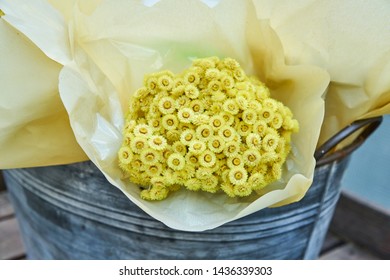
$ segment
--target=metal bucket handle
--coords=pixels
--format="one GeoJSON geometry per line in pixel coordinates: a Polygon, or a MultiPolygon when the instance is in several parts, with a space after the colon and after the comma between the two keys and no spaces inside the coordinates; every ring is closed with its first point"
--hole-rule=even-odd
{"type": "Polygon", "coordinates": [[[348,155],[358,148],[377,128],[381,123],[384,117],[380,116],[366,119],[358,120],[349,125],[328,140],[317,149],[314,155],[317,162],[316,166],[321,166],[332,162],[342,158],[348,155]],[[364,127],[364,129],[354,141],[343,148],[339,150],[329,153],[333,149],[346,138],[355,132],[364,127]]]}

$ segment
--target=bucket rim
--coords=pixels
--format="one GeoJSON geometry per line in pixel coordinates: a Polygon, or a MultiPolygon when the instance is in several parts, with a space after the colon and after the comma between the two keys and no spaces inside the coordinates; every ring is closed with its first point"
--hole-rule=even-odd
{"type": "Polygon", "coordinates": [[[362,145],[368,138],[379,126],[383,120],[382,115],[377,117],[357,120],[347,126],[340,131],[329,139],[324,143],[315,151],[314,155],[316,162],[316,167],[322,166],[333,162],[341,159],[350,154],[362,145]],[[360,129],[364,130],[349,144],[339,150],[335,150],[336,146],[340,144],[344,140],[360,129]]]}

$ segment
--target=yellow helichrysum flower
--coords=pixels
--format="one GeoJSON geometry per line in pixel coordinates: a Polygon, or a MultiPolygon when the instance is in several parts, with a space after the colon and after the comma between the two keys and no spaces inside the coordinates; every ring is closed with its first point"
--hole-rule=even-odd
{"type": "MultiPolygon", "coordinates": [[[[176,99],[176,107],[178,110],[185,107],[189,105],[191,100],[186,96],[181,96],[176,99]]],[[[184,94],[184,90],[183,88],[183,92],[184,94]]]]}
{"type": "Polygon", "coordinates": [[[271,169],[271,173],[274,179],[275,180],[279,180],[281,178],[282,174],[282,169],[280,164],[275,164],[273,165],[272,165],[271,169]]]}
{"type": "Polygon", "coordinates": [[[168,146],[168,148],[163,151],[162,152],[162,156],[164,164],[166,163],[169,157],[173,152],[174,154],[174,151],[172,147],[168,146]]]}
{"type": "Polygon", "coordinates": [[[255,100],[254,100],[250,102],[248,106],[248,108],[254,110],[255,112],[259,112],[261,111],[263,107],[262,107],[261,103],[255,100]]]}
{"type": "MultiPolygon", "coordinates": [[[[219,91],[218,92],[214,92],[211,97],[212,101],[217,103],[218,104],[224,101],[227,97],[224,92],[219,91]]],[[[222,110],[222,104],[220,104],[218,112],[222,110]]]]}
{"type": "Polygon", "coordinates": [[[275,113],[273,118],[270,123],[271,127],[275,129],[276,129],[276,130],[281,128],[283,124],[283,118],[281,114],[279,113],[275,113]]]}
{"type": "Polygon", "coordinates": [[[149,91],[147,87],[141,87],[141,88],[137,90],[133,96],[135,97],[133,98],[140,99],[145,98],[149,93],[149,91]]]}
{"type": "Polygon", "coordinates": [[[225,144],[225,147],[223,151],[226,156],[227,157],[231,157],[237,155],[239,155],[238,154],[240,150],[240,145],[239,143],[235,141],[232,141],[225,144]]]}
{"type": "Polygon", "coordinates": [[[244,165],[244,160],[242,156],[238,154],[233,156],[232,156],[227,159],[227,164],[229,168],[243,167],[244,165]]]}
{"type": "Polygon", "coordinates": [[[252,125],[256,123],[257,119],[257,114],[255,110],[251,109],[247,109],[243,111],[242,116],[242,120],[246,123],[250,125],[252,125]]]}
{"type": "Polygon", "coordinates": [[[209,123],[210,117],[208,115],[204,114],[197,114],[194,116],[193,123],[194,124],[198,126],[202,125],[207,124],[209,123]]]}
{"type": "Polygon", "coordinates": [[[244,97],[241,95],[237,95],[235,99],[237,104],[241,110],[245,110],[248,109],[249,105],[248,100],[244,97]]]}
{"type": "Polygon", "coordinates": [[[214,116],[219,114],[222,110],[222,103],[220,102],[211,101],[213,102],[211,106],[210,105],[208,109],[208,113],[210,116],[214,116]]]}
{"type": "Polygon", "coordinates": [[[267,123],[265,121],[261,120],[260,120],[256,122],[253,127],[253,131],[256,135],[257,134],[262,137],[264,136],[268,127],[267,123]]]}
{"type": "Polygon", "coordinates": [[[179,141],[177,141],[173,143],[172,147],[174,152],[177,153],[178,153],[184,156],[185,154],[186,156],[187,150],[187,149],[185,145],[181,142],[179,141]]]}
{"type": "Polygon", "coordinates": [[[189,165],[185,165],[183,169],[178,171],[175,171],[173,174],[174,182],[181,185],[184,185],[185,182],[195,176],[195,169],[193,166],[189,165]]]}
{"type": "Polygon", "coordinates": [[[237,134],[237,133],[233,128],[228,125],[224,125],[218,130],[218,134],[225,142],[229,142],[234,140],[234,139],[237,134]]]}
{"type": "Polygon", "coordinates": [[[161,98],[158,104],[158,107],[161,113],[166,114],[170,114],[174,112],[176,110],[175,101],[173,98],[166,96],[168,97],[165,97],[161,98]]]}
{"type": "Polygon", "coordinates": [[[154,163],[156,164],[146,166],[145,169],[145,173],[151,177],[155,177],[160,175],[162,173],[163,169],[163,167],[161,163],[154,163]]]}
{"type": "Polygon", "coordinates": [[[291,110],[278,101],[271,98],[268,88],[254,77],[247,77],[237,61],[230,58],[220,60],[216,57],[194,60],[192,66],[181,74],[175,75],[168,70],[148,75],[144,78],[144,86],[139,89],[130,100],[129,110],[127,114],[122,147],[118,153],[119,163],[127,178],[136,183],[149,187],[140,193],[142,198],[152,200],[164,199],[171,191],[175,191],[184,185],[187,189],[214,192],[220,189],[230,197],[250,195],[253,190],[258,190],[280,178],[282,173],[282,167],[291,149],[291,134],[298,131],[299,125],[293,117],[291,110]]]}
{"type": "MultiPolygon", "coordinates": [[[[234,59],[227,57],[222,60],[222,64],[227,68],[230,70],[235,71],[233,70],[240,69],[240,64],[234,59]]],[[[245,73],[244,74],[245,76],[245,73]]]]}
{"type": "Polygon", "coordinates": [[[201,188],[202,190],[207,192],[214,193],[219,189],[218,184],[218,179],[216,176],[212,175],[203,180],[201,180],[201,188]]]}
{"type": "Polygon", "coordinates": [[[184,86],[185,84],[184,78],[180,77],[175,77],[173,81],[173,90],[178,87],[184,86]]]}
{"type": "Polygon", "coordinates": [[[203,141],[197,140],[192,140],[189,144],[189,151],[197,155],[199,155],[206,150],[206,145],[203,141]]]}
{"type": "Polygon", "coordinates": [[[211,136],[207,144],[208,148],[213,152],[216,153],[220,153],[224,150],[225,146],[225,142],[223,138],[219,136],[211,136]]]}
{"type": "Polygon", "coordinates": [[[276,100],[269,98],[265,99],[264,99],[262,103],[263,107],[269,109],[274,112],[278,109],[279,105],[278,107],[278,102],[276,100]]]}
{"type": "Polygon", "coordinates": [[[251,133],[252,129],[252,126],[247,124],[248,123],[241,122],[239,123],[238,124],[236,128],[239,135],[243,136],[247,136],[251,133]]]}
{"type": "Polygon", "coordinates": [[[271,161],[271,163],[276,161],[278,157],[278,154],[274,151],[269,151],[265,152],[261,154],[262,162],[266,163],[270,163],[271,161]]]}
{"type": "MultiPolygon", "coordinates": [[[[184,95],[185,85],[178,85],[173,88],[171,92],[172,92],[172,96],[176,97],[176,98],[181,96],[184,95]]],[[[176,107],[178,107],[177,104],[177,99],[176,102],[176,107]]],[[[177,81],[178,83],[182,81],[177,81]]]]}
{"type": "Polygon", "coordinates": [[[233,124],[234,120],[234,116],[231,114],[227,112],[223,111],[219,113],[224,120],[226,125],[230,127],[233,124]]]}
{"type": "Polygon", "coordinates": [[[129,119],[126,124],[124,128],[124,133],[131,132],[133,132],[134,129],[137,124],[138,123],[134,120],[129,119]]]}
{"type": "Polygon", "coordinates": [[[209,121],[209,125],[214,129],[212,130],[217,130],[225,125],[225,121],[223,117],[219,115],[214,115],[216,116],[212,116],[209,121]]]}
{"type": "Polygon", "coordinates": [[[197,191],[201,189],[202,185],[202,181],[196,178],[192,178],[188,180],[185,183],[185,187],[189,190],[193,191],[197,191]]]}
{"type": "Polygon", "coordinates": [[[210,168],[201,167],[196,170],[195,177],[200,180],[204,180],[211,176],[211,172],[212,173],[210,168]]]}
{"type": "Polygon", "coordinates": [[[189,98],[191,99],[195,99],[199,97],[199,90],[196,86],[192,84],[189,84],[185,86],[184,91],[185,95],[189,98]]]}
{"type": "Polygon", "coordinates": [[[201,166],[206,167],[212,167],[216,162],[216,157],[215,153],[209,150],[205,150],[202,154],[199,155],[199,162],[201,166]]]}
{"type": "Polygon", "coordinates": [[[248,185],[254,190],[259,190],[264,187],[266,186],[266,184],[263,173],[255,172],[256,173],[252,173],[252,174],[248,179],[248,185]]]}
{"type": "Polygon", "coordinates": [[[161,130],[162,126],[162,122],[161,118],[150,118],[148,121],[148,125],[154,130],[152,131],[157,131],[157,132],[161,130]]]}
{"type": "Polygon", "coordinates": [[[243,167],[233,167],[229,172],[229,178],[230,182],[234,185],[242,185],[246,183],[248,176],[248,174],[245,168],[243,167]]]}
{"type": "Polygon", "coordinates": [[[144,84],[152,94],[156,93],[157,89],[157,87],[158,81],[156,77],[152,75],[147,75],[144,80],[144,84]]]}
{"type": "Polygon", "coordinates": [[[197,166],[199,162],[198,156],[196,154],[189,152],[185,155],[186,164],[190,165],[197,166]]]}
{"type": "Polygon", "coordinates": [[[143,190],[140,195],[141,195],[141,198],[149,200],[161,200],[167,197],[169,190],[165,183],[163,178],[159,177],[154,177],[151,179],[151,183],[152,187],[146,190],[143,190]]]}
{"type": "Polygon", "coordinates": [[[149,138],[148,143],[149,145],[152,149],[160,151],[165,149],[167,145],[167,141],[164,136],[158,135],[154,135],[149,138]]]}
{"type": "Polygon", "coordinates": [[[234,188],[234,193],[236,196],[243,197],[250,195],[252,193],[252,189],[250,185],[246,183],[247,184],[242,183],[244,184],[235,185],[234,188]]]}
{"type": "Polygon", "coordinates": [[[150,148],[149,148],[141,151],[140,156],[140,158],[143,164],[152,165],[158,162],[163,157],[157,151],[150,148]]]}
{"type": "Polygon", "coordinates": [[[224,102],[222,107],[224,111],[232,115],[234,115],[238,114],[240,108],[235,100],[236,99],[229,99],[224,102]]]}
{"type": "Polygon", "coordinates": [[[215,68],[216,64],[214,60],[210,58],[206,58],[204,59],[195,59],[193,62],[193,66],[198,66],[202,68],[204,70],[210,69],[211,68],[215,68]]]}
{"type": "Polygon", "coordinates": [[[256,149],[248,149],[248,150],[244,152],[243,156],[244,162],[247,166],[252,166],[252,167],[257,165],[261,160],[261,156],[260,152],[256,149]]]}
{"type": "Polygon", "coordinates": [[[221,75],[220,71],[216,68],[210,68],[206,70],[205,74],[205,78],[209,80],[217,80],[220,76],[221,75]]]}
{"type": "Polygon", "coordinates": [[[131,142],[134,138],[135,137],[133,133],[124,131],[123,135],[124,134],[123,146],[129,146],[131,142]]]}
{"type": "Polygon", "coordinates": [[[174,153],[170,155],[167,162],[168,166],[174,170],[182,170],[185,166],[185,161],[184,157],[180,154],[178,153],[174,153]]]}
{"type": "Polygon", "coordinates": [[[196,139],[196,132],[191,129],[190,129],[183,131],[183,132],[180,137],[180,140],[183,144],[188,146],[192,141],[196,139]]]}
{"type": "Polygon", "coordinates": [[[278,145],[279,139],[279,135],[278,137],[277,133],[272,133],[265,135],[262,141],[262,147],[265,151],[270,152],[270,151],[274,151],[278,145]]]}
{"type": "Polygon", "coordinates": [[[177,115],[169,114],[162,117],[162,121],[161,123],[162,127],[169,131],[174,130],[176,129],[179,123],[179,119],[175,116],[177,115]]]}
{"type": "Polygon", "coordinates": [[[223,89],[228,90],[232,89],[234,86],[235,85],[234,80],[231,76],[225,73],[223,73],[221,78],[221,82],[223,89]]]}
{"type": "Polygon", "coordinates": [[[169,75],[161,75],[157,80],[157,84],[160,89],[166,91],[171,90],[174,84],[174,82],[171,76],[169,75]]]}
{"type": "Polygon", "coordinates": [[[178,110],[177,116],[180,122],[187,123],[191,123],[194,118],[195,113],[194,112],[192,109],[188,108],[183,108],[178,110]]]}
{"type": "Polygon", "coordinates": [[[263,108],[259,114],[259,119],[265,121],[267,123],[273,122],[272,121],[273,119],[275,114],[273,110],[272,112],[272,109],[264,107],[263,108]]]}
{"type": "Polygon", "coordinates": [[[198,85],[200,81],[200,74],[195,71],[188,71],[184,76],[183,80],[187,83],[188,83],[194,86],[198,85]]]}
{"type": "Polygon", "coordinates": [[[270,94],[269,90],[268,88],[264,86],[261,86],[256,88],[256,96],[258,100],[263,100],[267,98],[269,98],[270,94]]]}
{"type": "Polygon", "coordinates": [[[198,99],[197,99],[190,101],[189,107],[196,113],[203,113],[204,109],[204,105],[202,101],[198,99]]]}
{"type": "Polygon", "coordinates": [[[247,135],[246,139],[246,143],[250,149],[251,148],[256,149],[261,148],[261,141],[262,143],[261,136],[259,134],[255,133],[251,133],[247,135]]]}
{"type": "Polygon", "coordinates": [[[146,137],[141,136],[137,136],[133,138],[130,143],[130,147],[133,152],[136,153],[140,154],[143,150],[149,147],[148,145],[148,141],[146,137]]]}
{"type": "Polygon", "coordinates": [[[200,140],[206,141],[212,137],[214,133],[213,129],[210,125],[205,124],[198,126],[198,128],[196,130],[196,137],[200,140]]]}
{"type": "Polygon", "coordinates": [[[166,134],[168,141],[170,144],[179,140],[181,135],[179,130],[175,129],[176,130],[170,130],[166,131],[166,134]]]}
{"type": "Polygon", "coordinates": [[[118,153],[118,157],[120,162],[120,164],[127,165],[132,161],[133,157],[133,153],[130,147],[126,146],[122,146],[118,153]]]}
{"type": "Polygon", "coordinates": [[[222,89],[222,85],[220,81],[217,80],[213,80],[209,82],[208,87],[207,87],[210,92],[213,93],[220,92],[222,89]]]}
{"type": "Polygon", "coordinates": [[[145,124],[140,124],[136,126],[135,127],[133,133],[137,136],[148,137],[152,135],[153,131],[153,129],[149,126],[145,124]]]}
{"type": "Polygon", "coordinates": [[[191,130],[194,131],[196,127],[197,126],[195,126],[191,123],[185,123],[181,122],[180,124],[179,122],[178,130],[183,131],[183,132],[187,130],[191,130]]]}

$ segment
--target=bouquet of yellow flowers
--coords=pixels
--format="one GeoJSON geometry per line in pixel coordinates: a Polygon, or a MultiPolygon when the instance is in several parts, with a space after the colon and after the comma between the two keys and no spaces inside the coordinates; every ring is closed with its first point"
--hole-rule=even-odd
{"type": "Polygon", "coordinates": [[[285,205],[300,200],[311,185],[315,166],[314,152],[317,147],[347,124],[359,118],[389,113],[388,78],[389,71],[388,54],[387,26],[379,23],[384,19],[379,3],[357,5],[355,15],[367,11],[376,11],[375,24],[384,34],[371,36],[359,49],[349,52],[350,46],[362,35],[360,22],[352,24],[355,29],[337,33],[340,22],[350,27],[343,14],[353,1],[345,1],[346,7],[340,9],[338,1],[306,0],[298,7],[288,1],[249,0],[245,1],[182,1],[166,0],[156,3],[127,0],[113,1],[5,0],[0,3],[0,49],[4,58],[0,62],[1,83],[0,168],[10,168],[55,165],[91,160],[114,186],[118,187],[129,199],[153,217],[176,229],[198,231],[213,228],[265,208],[285,205]],[[345,65],[357,57],[360,64],[351,72],[345,65]]]}
{"type": "Polygon", "coordinates": [[[120,165],[131,181],[146,187],[141,193],[142,198],[150,200],[161,200],[166,198],[169,192],[177,190],[182,186],[193,191],[201,190],[212,193],[222,190],[230,197],[247,196],[256,191],[281,178],[283,165],[290,151],[291,134],[298,131],[298,122],[292,118],[292,112],[280,102],[270,97],[269,89],[255,77],[247,77],[236,60],[229,58],[220,60],[216,57],[194,60],[192,66],[183,73],[176,76],[168,70],[145,76],[144,86],[135,93],[130,101],[128,114],[124,132],[124,142],[118,154],[120,165]]]}

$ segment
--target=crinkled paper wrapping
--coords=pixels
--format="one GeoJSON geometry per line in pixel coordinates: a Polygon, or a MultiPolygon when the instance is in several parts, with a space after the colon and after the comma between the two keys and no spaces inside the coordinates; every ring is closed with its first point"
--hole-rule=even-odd
{"type": "MultiPolygon", "coordinates": [[[[324,111],[323,97],[330,80],[326,71],[308,64],[316,61],[293,59],[292,50],[286,60],[292,65],[286,65],[282,47],[278,37],[266,20],[258,20],[251,2],[223,1],[212,8],[198,1],[181,1],[165,0],[148,8],[139,1],[74,1],[76,5],[51,1],[56,8],[41,0],[14,0],[1,2],[0,7],[6,13],[5,20],[32,41],[51,61],[44,57],[48,64],[53,64],[59,76],[59,88],[61,99],[67,111],[73,131],[78,143],[86,154],[99,168],[111,183],[121,189],[129,199],[152,216],[173,228],[184,230],[199,231],[212,228],[270,206],[287,204],[301,199],[312,182],[315,164],[313,154],[318,142],[324,111]],[[300,123],[300,132],[293,137],[293,150],[288,159],[282,180],[269,186],[266,194],[254,201],[228,198],[224,195],[191,192],[182,190],[171,195],[166,200],[159,202],[149,202],[139,199],[139,189],[134,185],[121,179],[122,175],[117,165],[117,153],[122,141],[123,117],[131,94],[141,85],[144,74],[166,69],[176,72],[181,71],[190,65],[193,58],[211,56],[223,57],[230,56],[238,60],[248,74],[255,74],[270,87],[273,97],[280,100],[290,107],[300,123]]],[[[42,93],[42,98],[47,99],[51,93],[42,93]]],[[[30,143],[37,146],[39,138],[30,143]]],[[[57,98],[52,90],[52,98],[57,98]]],[[[50,79],[52,83],[58,76],[50,79]]],[[[64,121],[64,130],[68,124],[64,121]]],[[[282,41],[286,49],[286,41],[282,41]]]]}
{"type": "Polygon", "coordinates": [[[1,17],[0,22],[0,169],[21,167],[40,166],[69,163],[88,159],[77,143],[70,125],[68,115],[59,96],[58,87],[58,78],[62,65],[51,60],[36,46],[27,38],[7,23],[1,17]]]}
{"type": "Polygon", "coordinates": [[[325,100],[325,116],[318,145],[320,145],[347,125],[358,119],[373,117],[390,113],[390,0],[377,0],[373,1],[357,0],[344,1],[334,0],[302,0],[298,1],[280,0],[254,0],[257,12],[260,18],[269,18],[272,26],[280,38],[289,64],[309,63],[328,70],[331,80],[325,100]]]}

